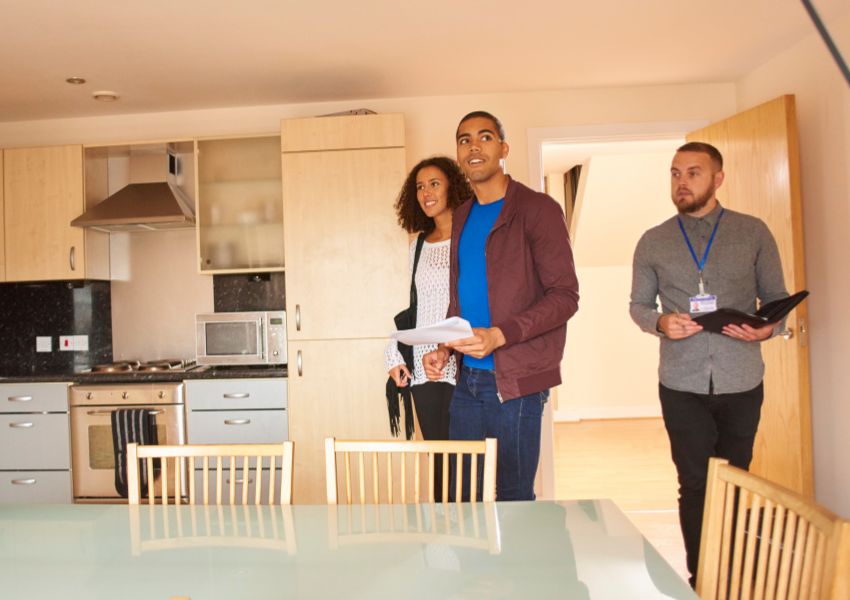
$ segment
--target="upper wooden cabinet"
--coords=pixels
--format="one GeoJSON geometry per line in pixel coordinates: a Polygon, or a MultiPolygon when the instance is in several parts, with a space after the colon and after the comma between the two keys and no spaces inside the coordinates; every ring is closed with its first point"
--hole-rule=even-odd
{"type": "Polygon", "coordinates": [[[276,135],[260,137],[197,140],[196,147],[198,188],[196,221],[197,227],[199,270],[203,273],[222,273],[272,271],[284,270],[283,211],[281,196],[281,166],[279,158],[280,138],[276,135]]]}
{"type": "Polygon", "coordinates": [[[290,340],[383,337],[393,328],[392,316],[406,305],[409,287],[407,237],[398,224],[393,206],[406,174],[402,115],[382,115],[327,117],[283,121],[281,138],[285,244],[287,260],[286,293],[288,335],[290,340]]]}
{"type": "Polygon", "coordinates": [[[78,145],[51,147],[10,149],[4,150],[3,161],[4,217],[6,281],[56,280],[93,278],[109,279],[109,234],[70,226],[70,222],[85,210],[83,178],[83,148],[78,145]]]}

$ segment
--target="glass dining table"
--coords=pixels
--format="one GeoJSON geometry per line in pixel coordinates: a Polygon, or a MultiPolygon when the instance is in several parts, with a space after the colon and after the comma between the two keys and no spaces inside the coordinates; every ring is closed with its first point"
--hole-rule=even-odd
{"type": "Polygon", "coordinates": [[[152,600],[183,596],[193,599],[379,598],[531,598],[610,599],[697,598],[688,585],[643,537],[619,509],[609,500],[580,500],[465,504],[244,506],[0,505],[0,598],[133,599],[152,600]]]}

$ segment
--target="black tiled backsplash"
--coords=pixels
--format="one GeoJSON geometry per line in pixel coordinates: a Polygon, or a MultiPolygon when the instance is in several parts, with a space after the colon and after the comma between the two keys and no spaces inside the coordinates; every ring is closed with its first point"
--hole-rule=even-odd
{"type": "Polygon", "coordinates": [[[284,273],[279,272],[244,275],[213,275],[214,312],[264,311],[271,310],[285,310],[285,296],[284,273]]]}
{"type": "Polygon", "coordinates": [[[0,376],[36,374],[61,374],[82,370],[94,364],[112,362],[111,294],[109,282],[101,281],[71,282],[0,283],[0,338],[4,342],[0,346],[0,376]],[[88,351],[59,351],[59,337],[67,335],[88,335],[88,351]],[[52,351],[48,352],[36,352],[36,336],[51,336],[52,351]]]}

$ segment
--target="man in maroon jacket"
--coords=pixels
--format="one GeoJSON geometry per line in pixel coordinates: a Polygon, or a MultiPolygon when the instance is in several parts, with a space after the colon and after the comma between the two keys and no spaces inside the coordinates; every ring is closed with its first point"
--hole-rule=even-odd
{"type": "Polygon", "coordinates": [[[462,354],[462,366],[450,409],[450,439],[498,438],[497,499],[502,500],[534,500],[533,486],[539,457],[542,411],[551,387],[561,383],[560,368],[566,336],[566,322],[578,309],[578,285],[563,210],[552,198],[518,183],[504,173],[503,162],[509,151],[501,122],[488,112],[474,111],[461,120],[456,133],[458,162],[472,185],[476,198],[457,208],[453,214],[449,316],[459,315],[471,322],[474,336],[451,342],[422,357],[428,378],[438,379],[452,351],[462,354]]]}

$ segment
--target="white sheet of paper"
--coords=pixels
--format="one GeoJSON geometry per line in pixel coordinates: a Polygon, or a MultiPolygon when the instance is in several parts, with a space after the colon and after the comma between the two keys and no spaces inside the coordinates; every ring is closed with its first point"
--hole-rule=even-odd
{"type": "Polygon", "coordinates": [[[431,325],[412,329],[397,331],[390,334],[391,338],[409,345],[436,343],[443,343],[473,336],[472,329],[468,321],[459,317],[452,317],[431,325]]]}

